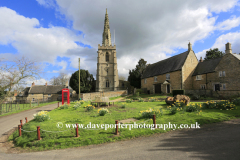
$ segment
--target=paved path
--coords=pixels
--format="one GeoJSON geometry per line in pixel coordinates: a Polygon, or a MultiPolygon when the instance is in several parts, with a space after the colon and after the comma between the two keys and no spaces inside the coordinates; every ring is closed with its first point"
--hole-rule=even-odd
{"type": "MultiPolygon", "coordinates": [[[[183,160],[193,159],[200,160],[224,160],[228,159],[235,160],[240,160],[240,119],[236,119],[230,121],[200,126],[202,129],[193,129],[172,131],[164,134],[156,134],[149,137],[143,137],[125,141],[119,141],[114,143],[110,143],[98,145],[92,145],[84,147],[38,152],[15,154],[7,154],[0,150],[0,160],[18,160],[27,159],[36,160],[40,159],[49,160],[71,160],[75,159],[92,160],[108,160],[115,159],[119,160],[126,159],[137,159],[149,160],[153,159],[164,160],[183,160]]],[[[9,116],[0,118],[0,124],[6,129],[10,129],[18,124],[19,119],[23,118],[27,115],[31,116],[39,110],[46,110],[56,108],[56,104],[51,105],[9,116]]]]}
{"type": "Polygon", "coordinates": [[[45,106],[37,108],[36,108],[29,110],[14,114],[0,117],[0,137],[6,134],[6,132],[14,128],[18,128],[17,127],[20,123],[21,118],[24,124],[25,122],[25,117],[27,117],[29,121],[33,119],[33,115],[42,110],[49,110],[49,111],[54,109],[57,108],[57,103],[53,104],[52,104],[45,106]]]}

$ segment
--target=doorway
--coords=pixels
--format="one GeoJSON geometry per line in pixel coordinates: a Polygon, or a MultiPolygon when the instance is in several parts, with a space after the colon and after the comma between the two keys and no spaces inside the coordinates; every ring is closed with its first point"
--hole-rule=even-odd
{"type": "Polygon", "coordinates": [[[167,84],[167,93],[170,93],[170,84],[167,84]]]}

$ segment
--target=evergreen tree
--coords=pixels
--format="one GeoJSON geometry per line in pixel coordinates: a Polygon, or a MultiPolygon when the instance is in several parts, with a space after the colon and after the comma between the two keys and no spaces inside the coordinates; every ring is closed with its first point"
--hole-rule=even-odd
{"type": "MultiPolygon", "coordinates": [[[[82,70],[81,68],[80,73],[80,92],[83,93],[94,92],[95,90],[95,81],[92,74],[89,73],[88,70],[82,70]]],[[[79,70],[75,72],[74,72],[71,77],[69,83],[70,87],[77,92],[78,95],[79,91],[79,70]]]]}
{"type": "Polygon", "coordinates": [[[213,50],[211,49],[208,51],[206,51],[206,55],[204,59],[205,60],[207,60],[221,57],[225,55],[225,53],[221,51],[218,50],[218,48],[214,48],[213,50]]]}

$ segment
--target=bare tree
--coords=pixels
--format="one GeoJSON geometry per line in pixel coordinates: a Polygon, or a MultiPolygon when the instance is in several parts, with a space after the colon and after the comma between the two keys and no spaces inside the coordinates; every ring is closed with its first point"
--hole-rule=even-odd
{"type": "Polygon", "coordinates": [[[12,91],[13,87],[18,86],[16,85],[26,84],[26,81],[30,79],[36,79],[40,78],[40,73],[42,73],[41,67],[38,65],[36,61],[32,61],[27,58],[23,56],[24,57],[19,58],[14,61],[4,61],[2,58],[0,61],[0,103],[5,100],[6,96],[9,96],[11,91],[12,91]]]}
{"type": "Polygon", "coordinates": [[[68,83],[69,79],[68,75],[64,73],[60,73],[58,77],[55,77],[55,76],[50,80],[50,84],[55,85],[65,85],[67,81],[68,83]]]}
{"type": "Polygon", "coordinates": [[[121,76],[120,75],[119,80],[121,80],[125,81],[127,79],[123,76],[121,76]]]}

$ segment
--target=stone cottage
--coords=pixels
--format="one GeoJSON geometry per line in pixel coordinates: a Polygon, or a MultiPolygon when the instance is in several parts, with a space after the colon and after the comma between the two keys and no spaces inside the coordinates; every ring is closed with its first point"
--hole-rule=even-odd
{"type": "Polygon", "coordinates": [[[227,43],[224,57],[213,59],[203,61],[201,57],[199,63],[192,48],[190,42],[188,45],[188,51],[150,65],[148,66],[143,74],[141,81],[141,88],[146,90],[150,93],[170,93],[174,90],[180,89],[184,89],[186,94],[193,94],[213,96],[231,96],[240,94],[240,55],[232,53],[231,44],[227,43]]]}

